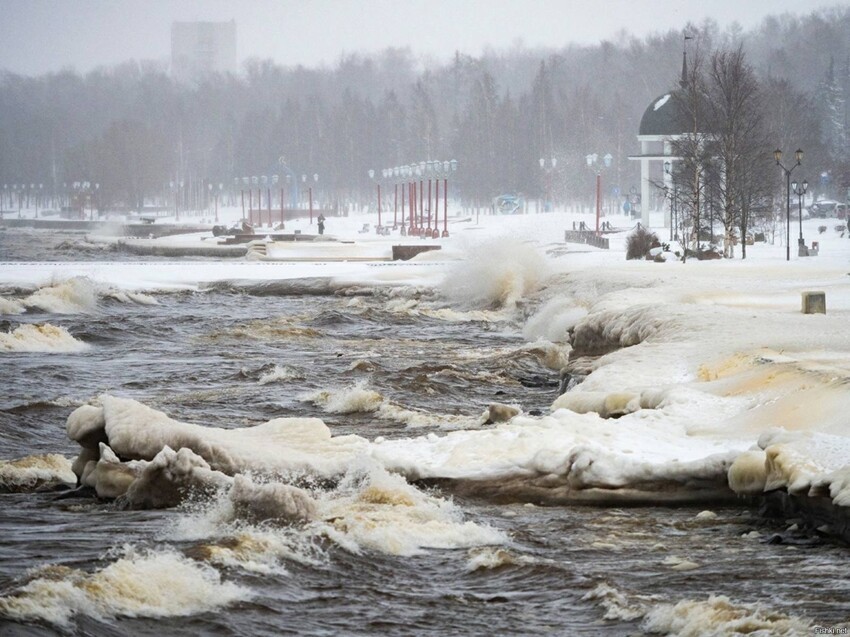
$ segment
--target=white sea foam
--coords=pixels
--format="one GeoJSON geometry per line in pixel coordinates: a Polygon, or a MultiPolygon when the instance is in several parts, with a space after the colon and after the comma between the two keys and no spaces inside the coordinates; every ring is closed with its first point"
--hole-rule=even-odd
{"type": "Polygon", "coordinates": [[[389,401],[378,392],[368,388],[368,380],[362,380],[354,385],[336,391],[324,390],[304,395],[301,399],[322,407],[325,412],[337,414],[364,413],[373,413],[376,418],[400,423],[410,428],[423,428],[432,427],[451,430],[479,427],[483,423],[483,419],[477,416],[449,415],[426,411],[408,409],[389,401]]]}
{"type": "Polygon", "coordinates": [[[142,305],[158,305],[159,303],[157,299],[151,295],[139,292],[135,292],[123,291],[115,289],[108,289],[102,293],[104,297],[113,299],[122,303],[132,303],[142,305]]]}
{"type": "Polygon", "coordinates": [[[0,492],[6,491],[16,492],[29,491],[46,485],[59,484],[76,484],[76,477],[72,470],[71,461],[58,454],[28,456],[13,460],[0,460],[0,492]]]}
{"type": "Polygon", "coordinates": [[[326,521],[320,531],[347,550],[358,553],[367,550],[396,555],[414,555],[429,549],[451,549],[503,544],[507,539],[503,533],[488,526],[464,520],[460,509],[448,500],[426,494],[407,483],[403,477],[391,474],[371,463],[361,470],[353,469],[336,490],[317,498],[319,515],[326,521]]]}
{"type": "Polygon", "coordinates": [[[409,484],[400,476],[390,474],[373,462],[363,459],[354,462],[342,480],[332,489],[316,487],[307,491],[278,483],[259,483],[245,476],[237,476],[232,490],[202,504],[178,520],[167,536],[201,543],[190,554],[199,559],[256,572],[280,571],[282,562],[293,560],[307,564],[315,564],[327,560],[322,544],[329,540],[342,549],[356,554],[371,551],[395,555],[413,555],[432,549],[449,549],[500,545],[506,541],[504,534],[487,526],[463,519],[462,511],[448,500],[427,494],[409,484]]]}
{"type": "Polygon", "coordinates": [[[261,375],[257,384],[264,385],[276,382],[287,382],[293,380],[304,379],[304,373],[293,367],[286,365],[282,367],[277,365],[275,365],[273,369],[270,371],[261,375]]]}
{"type": "Polygon", "coordinates": [[[0,332],[0,352],[26,352],[67,353],[80,352],[88,349],[89,345],[76,339],[63,327],[46,323],[41,325],[23,324],[10,332],[0,332]]]}
{"type": "Polygon", "coordinates": [[[188,534],[195,538],[201,537],[205,540],[188,551],[191,557],[219,566],[238,569],[254,573],[279,575],[286,572],[286,562],[293,562],[315,566],[323,563],[327,556],[313,534],[300,527],[273,527],[248,525],[240,522],[223,525],[219,523],[199,534],[209,520],[201,516],[195,515],[184,519],[173,529],[174,537],[181,539],[188,534]],[[190,534],[184,531],[189,525],[193,527],[190,534]]]}
{"type": "Polygon", "coordinates": [[[108,298],[124,303],[133,303],[141,305],[155,305],[159,303],[153,296],[139,292],[124,291],[107,285],[99,284],[87,277],[74,277],[61,281],[55,281],[41,287],[29,295],[19,300],[0,298],[0,314],[20,314],[29,309],[56,314],[70,314],[89,313],[95,311],[100,298],[108,298]]]}
{"type": "Polygon", "coordinates": [[[119,617],[169,617],[186,616],[215,610],[250,597],[249,591],[235,584],[222,581],[220,574],[214,569],[167,550],[142,552],[127,548],[124,556],[102,569],[91,573],[61,566],[48,567],[32,572],[30,581],[5,597],[0,597],[0,616],[19,621],[43,621],[63,627],[71,627],[73,616],[82,615],[101,620],[119,617]]]}
{"type": "Polygon", "coordinates": [[[75,277],[55,284],[43,287],[21,301],[26,307],[58,314],[70,314],[90,312],[96,308],[98,298],[96,287],[91,280],[81,277],[75,277]]]}
{"type": "Polygon", "coordinates": [[[359,413],[372,413],[379,409],[385,398],[379,393],[366,387],[366,380],[359,382],[352,386],[339,391],[320,391],[304,396],[305,400],[323,408],[325,412],[338,414],[359,413]]]}
{"type": "Polygon", "coordinates": [[[493,570],[508,566],[521,566],[539,563],[538,559],[529,556],[517,554],[505,548],[501,547],[488,546],[486,547],[477,547],[469,550],[466,571],[471,572],[481,570],[493,570]]]}
{"type": "Polygon", "coordinates": [[[727,597],[711,595],[706,601],[683,600],[675,604],[658,604],[647,613],[641,626],[644,631],[653,634],[676,635],[682,637],[718,637],[728,635],[759,634],[791,637],[811,634],[811,623],[807,620],[767,609],[761,606],[734,602],[727,597]]]}
{"type": "Polygon", "coordinates": [[[24,313],[26,309],[25,305],[18,300],[0,297],[0,315],[15,315],[24,313]]]}
{"type": "Polygon", "coordinates": [[[631,621],[643,617],[646,612],[648,598],[627,595],[621,591],[603,582],[587,593],[582,597],[582,601],[592,601],[605,610],[604,619],[609,620],[618,620],[631,621]]]}

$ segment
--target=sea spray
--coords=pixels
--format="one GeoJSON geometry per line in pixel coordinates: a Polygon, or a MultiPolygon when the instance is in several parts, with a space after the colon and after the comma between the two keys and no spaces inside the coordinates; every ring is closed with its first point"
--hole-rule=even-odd
{"type": "Polygon", "coordinates": [[[453,303],[480,308],[512,310],[521,299],[537,290],[548,275],[549,268],[543,256],[532,246],[505,239],[499,239],[469,248],[467,260],[454,265],[448,270],[440,288],[441,293],[453,303]]]}

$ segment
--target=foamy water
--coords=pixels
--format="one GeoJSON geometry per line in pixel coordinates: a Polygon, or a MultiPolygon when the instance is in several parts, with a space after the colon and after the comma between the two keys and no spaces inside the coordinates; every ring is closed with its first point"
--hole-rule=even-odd
{"type": "Polygon", "coordinates": [[[23,324],[8,332],[0,332],[0,352],[25,352],[62,353],[81,352],[90,348],[87,344],[75,338],[63,327],[47,323],[40,325],[23,324]]]}
{"type": "Polygon", "coordinates": [[[124,617],[178,617],[213,611],[250,597],[247,590],[231,583],[223,582],[218,571],[187,559],[171,551],[138,553],[128,548],[127,554],[100,570],[89,573],[66,567],[50,567],[33,571],[30,575],[31,579],[11,596],[0,597],[0,615],[19,620],[41,620],[50,624],[68,627],[75,616],[83,615],[102,620],[124,617]]]}

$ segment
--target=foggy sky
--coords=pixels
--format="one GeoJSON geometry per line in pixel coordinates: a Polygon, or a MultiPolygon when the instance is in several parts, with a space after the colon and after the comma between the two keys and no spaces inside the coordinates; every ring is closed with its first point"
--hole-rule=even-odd
{"type": "Polygon", "coordinates": [[[333,65],[343,53],[373,53],[388,47],[409,47],[416,56],[425,55],[444,62],[456,51],[478,56],[486,46],[505,50],[518,43],[528,46],[560,47],[570,43],[593,44],[605,39],[614,40],[622,28],[638,36],[681,27],[689,20],[699,22],[711,16],[723,27],[735,21],[746,29],[758,26],[764,16],[787,12],[802,14],[836,3],[817,0],[255,0],[32,0],[0,0],[0,68],[29,76],[70,67],[84,73],[98,66],[110,66],[131,59],[169,61],[171,21],[236,21],[238,63],[252,57],[271,58],[282,65],[333,65]]]}

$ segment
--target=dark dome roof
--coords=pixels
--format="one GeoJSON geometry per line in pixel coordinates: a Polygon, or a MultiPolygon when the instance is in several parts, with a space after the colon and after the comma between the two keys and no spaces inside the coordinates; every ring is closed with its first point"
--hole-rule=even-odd
{"type": "Polygon", "coordinates": [[[659,135],[664,136],[681,134],[688,130],[687,119],[681,107],[671,91],[660,96],[651,102],[642,116],[639,128],[639,135],[659,135]]]}

